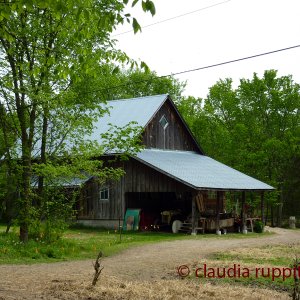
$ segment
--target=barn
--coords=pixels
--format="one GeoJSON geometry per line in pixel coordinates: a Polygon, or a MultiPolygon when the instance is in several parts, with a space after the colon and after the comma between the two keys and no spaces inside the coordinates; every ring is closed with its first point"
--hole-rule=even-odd
{"type": "MultiPolygon", "coordinates": [[[[94,178],[89,178],[85,183],[80,197],[78,215],[78,222],[87,225],[116,228],[121,220],[126,223],[125,215],[129,210],[138,209],[140,213],[140,228],[145,229],[156,226],[173,225],[173,229],[186,230],[194,234],[201,230],[215,230],[219,231],[233,226],[237,217],[225,211],[225,193],[237,191],[241,193],[241,209],[240,222],[241,228],[245,231],[248,220],[252,226],[252,219],[247,216],[245,209],[246,192],[258,192],[261,198],[261,218],[264,219],[264,192],[273,190],[273,187],[227,166],[205,155],[201,147],[194,137],[169,95],[165,94],[152,96],[120,100],[109,101],[110,112],[95,123],[95,128],[92,135],[95,139],[108,130],[109,123],[121,127],[133,121],[142,128],[141,136],[144,147],[137,155],[122,163],[125,174],[118,182],[107,182],[100,185],[94,178]]],[[[115,153],[110,153],[102,157],[105,161],[110,159],[115,153]]]]}

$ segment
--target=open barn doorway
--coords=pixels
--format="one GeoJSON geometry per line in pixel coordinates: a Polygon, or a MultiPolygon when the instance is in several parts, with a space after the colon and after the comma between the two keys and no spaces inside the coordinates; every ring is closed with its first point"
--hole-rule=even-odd
{"type": "Polygon", "coordinates": [[[189,197],[186,195],[178,194],[174,192],[129,192],[125,194],[125,209],[141,209],[140,224],[140,230],[152,230],[171,231],[173,220],[184,220],[188,214],[191,210],[191,201],[188,201],[189,197]]]}

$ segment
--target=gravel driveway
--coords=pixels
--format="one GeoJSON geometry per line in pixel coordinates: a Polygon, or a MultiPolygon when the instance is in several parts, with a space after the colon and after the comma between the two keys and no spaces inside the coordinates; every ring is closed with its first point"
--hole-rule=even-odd
{"type": "MultiPolygon", "coordinates": [[[[103,271],[104,276],[110,276],[126,282],[131,281],[143,281],[148,282],[160,280],[170,280],[175,278],[177,266],[202,259],[214,252],[232,249],[270,245],[285,244],[300,242],[300,230],[275,229],[276,234],[255,238],[231,239],[212,238],[212,237],[194,240],[182,240],[162,242],[140,246],[126,250],[116,255],[103,259],[104,270],[103,271]]],[[[93,265],[91,260],[28,265],[0,265],[0,299],[50,299],[45,294],[45,289],[49,288],[53,282],[91,282],[93,275],[93,265]]]]}

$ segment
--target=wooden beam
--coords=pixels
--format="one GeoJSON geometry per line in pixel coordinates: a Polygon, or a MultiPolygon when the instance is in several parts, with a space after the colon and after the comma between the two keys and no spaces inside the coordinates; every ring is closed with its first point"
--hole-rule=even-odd
{"type": "Polygon", "coordinates": [[[193,193],[191,198],[192,200],[192,230],[191,234],[194,235],[196,235],[196,207],[195,194],[193,193]]]}
{"type": "Polygon", "coordinates": [[[222,196],[222,192],[221,191],[217,191],[217,195],[216,212],[216,218],[217,216],[216,223],[216,232],[218,233],[220,229],[220,205],[222,196]]]}
{"type": "Polygon", "coordinates": [[[261,194],[261,220],[263,224],[265,224],[265,220],[264,209],[264,191],[262,191],[261,194]]]}
{"type": "Polygon", "coordinates": [[[247,230],[246,223],[245,207],[245,191],[243,191],[242,194],[242,217],[241,215],[242,222],[241,227],[242,233],[246,233],[246,228],[247,230]]]}

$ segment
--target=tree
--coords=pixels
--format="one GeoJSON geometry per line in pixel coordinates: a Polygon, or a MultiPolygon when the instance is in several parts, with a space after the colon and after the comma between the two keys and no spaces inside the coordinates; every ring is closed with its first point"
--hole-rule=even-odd
{"type": "MultiPolygon", "coordinates": [[[[241,79],[238,88],[233,88],[231,79],[220,80],[210,88],[209,94],[202,105],[202,99],[187,98],[180,102],[179,107],[194,133],[207,154],[241,171],[267,182],[277,188],[277,192],[269,194],[269,201],[280,203],[288,201],[285,196],[293,197],[289,201],[297,204],[297,196],[292,191],[296,191],[296,185],[299,181],[299,175],[295,177],[297,165],[299,161],[299,127],[300,85],[294,82],[291,76],[277,77],[277,72],[273,70],[267,70],[261,79],[255,73],[252,79],[241,79]]],[[[298,204],[298,214],[300,209],[298,204]]]]}
{"type": "Polygon", "coordinates": [[[171,76],[167,77],[159,77],[155,72],[148,69],[149,68],[143,69],[139,67],[131,68],[124,66],[117,66],[114,64],[107,64],[103,65],[99,65],[98,68],[96,77],[88,75],[85,76],[83,80],[77,85],[80,90],[84,85],[86,93],[90,94],[99,93],[91,97],[101,99],[101,98],[114,100],[146,96],[160,94],[170,94],[174,100],[180,99],[182,95],[185,85],[186,84],[171,76]]]}
{"type": "MultiPolygon", "coordinates": [[[[130,1],[104,0],[59,0],[51,1],[39,0],[35,1],[27,0],[21,0],[16,2],[6,1],[0,3],[0,97],[1,107],[0,114],[1,120],[15,120],[10,125],[18,141],[19,149],[15,158],[19,158],[19,169],[18,183],[20,195],[18,210],[18,218],[20,225],[20,238],[22,242],[27,242],[32,209],[31,179],[34,165],[34,151],[38,147],[38,154],[41,165],[46,165],[49,156],[63,154],[70,149],[70,145],[78,145],[76,153],[82,153],[83,133],[91,131],[91,126],[93,119],[100,116],[104,111],[95,92],[89,94],[84,90],[84,86],[78,89],[79,84],[86,75],[96,76],[97,65],[112,61],[124,63],[128,62],[133,63],[125,54],[115,49],[110,34],[115,26],[125,21],[132,22],[135,32],[141,29],[136,19],[125,13],[126,5],[130,1]],[[63,142],[68,136],[68,146],[63,142]]],[[[143,10],[155,14],[155,9],[151,0],[141,1],[143,10]]],[[[43,179],[44,175],[39,177],[39,191],[42,195],[43,179]]],[[[5,150],[6,160],[12,153],[12,148],[5,150]]],[[[95,154],[95,148],[90,148],[89,155],[95,154]]],[[[133,0],[132,5],[136,4],[139,0],[133,0]]]]}

